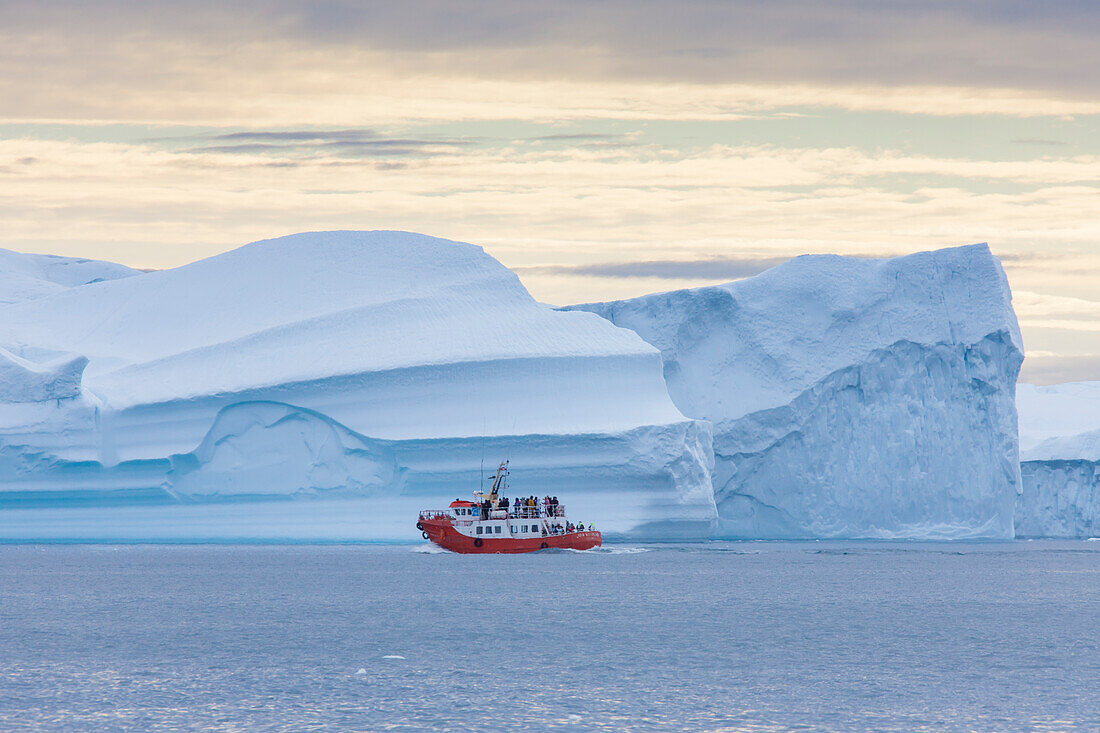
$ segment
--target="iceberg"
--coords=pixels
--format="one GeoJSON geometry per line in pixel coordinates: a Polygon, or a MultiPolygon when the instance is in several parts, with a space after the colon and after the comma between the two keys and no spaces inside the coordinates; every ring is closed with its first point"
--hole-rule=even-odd
{"type": "Polygon", "coordinates": [[[144,541],[303,540],[387,540],[420,538],[414,527],[417,510],[442,505],[479,487],[482,464],[510,458],[516,493],[560,495],[573,515],[595,523],[610,537],[688,538],[709,536],[717,517],[711,489],[710,424],[684,416],[667,395],[659,352],[636,335],[592,314],[560,312],[533,300],[515,275],[477,246],[403,232],[317,232],[262,241],[178,268],[82,283],[0,306],[0,539],[144,541]]]}
{"type": "Polygon", "coordinates": [[[1045,386],[1017,384],[1022,478],[1022,489],[1016,505],[1016,534],[1020,537],[1082,538],[1100,537],[1100,382],[1082,382],[1045,386]]]}
{"type": "Polygon", "coordinates": [[[95,260],[49,255],[29,254],[0,249],[0,305],[36,299],[72,288],[96,282],[111,280],[138,275],[140,271],[118,264],[95,260]]]}
{"type": "Polygon", "coordinates": [[[799,257],[756,276],[729,284],[656,294],[628,300],[571,306],[564,310],[592,312],[633,331],[660,350],[669,393],[682,414],[713,424],[713,486],[718,515],[717,536],[727,538],[1012,538],[1014,505],[1021,483],[1014,388],[1023,357],[1022,342],[1005,273],[986,245],[974,245],[881,260],[826,255],[799,257]]]}

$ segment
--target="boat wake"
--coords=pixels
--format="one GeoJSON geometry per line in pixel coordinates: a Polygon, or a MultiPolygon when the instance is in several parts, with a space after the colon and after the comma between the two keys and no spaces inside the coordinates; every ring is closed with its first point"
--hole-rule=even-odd
{"type": "Polygon", "coordinates": [[[569,548],[553,548],[541,551],[545,553],[568,553],[591,554],[611,554],[615,555],[628,554],[635,554],[649,552],[649,548],[635,547],[615,547],[599,546],[584,550],[580,550],[569,548]]]}
{"type": "Polygon", "coordinates": [[[417,545],[411,548],[411,552],[421,554],[450,554],[448,550],[430,543],[423,545],[417,545]]]}

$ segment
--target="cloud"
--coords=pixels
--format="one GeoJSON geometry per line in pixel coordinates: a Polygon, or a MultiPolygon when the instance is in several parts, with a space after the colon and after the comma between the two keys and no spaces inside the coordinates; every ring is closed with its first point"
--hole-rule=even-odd
{"type": "Polygon", "coordinates": [[[438,153],[440,149],[470,144],[462,141],[437,141],[402,139],[351,142],[326,142],[286,144],[246,143],[230,145],[212,145],[187,148],[184,152],[200,154],[205,153],[249,154],[275,154],[292,155],[296,157],[320,157],[333,154],[343,157],[388,157],[422,155],[432,152],[438,153]]]}
{"type": "Polygon", "coordinates": [[[269,142],[352,142],[377,139],[379,135],[375,130],[365,129],[345,129],[341,130],[319,130],[247,131],[218,134],[207,138],[224,141],[269,142]]]}
{"type": "MultiPolygon", "coordinates": [[[[790,149],[773,146],[720,146],[683,150],[646,145],[606,149],[529,145],[516,141],[424,148],[393,159],[327,143],[294,153],[300,141],[264,137],[220,139],[233,149],[201,149],[182,141],[176,150],[160,142],[139,144],[23,139],[0,140],[0,207],[5,222],[4,241],[59,240],[78,230],[85,239],[177,243],[199,241],[232,244],[310,228],[401,228],[492,244],[500,253],[529,253],[509,264],[525,266],[557,262],[707,261],[728,256],[779,257],[808,252],[899,253],[956,243],[991,241],[1017,277],[1096,271],[1095,262],[1013,261],[1020,251],[1035,251],[1049,245],[1091,247],[1100,237],[1100,221],[1081,213],[1095,210],[1096,185],[1061,185],[1059,180],[1096,174],[1097,164],[1074,158],[993,164],[939,157],[919,158],[844,148],[790,149]],[[885,185],[890,175],[916,167],[944,172],[943,184],[912,189],[885,185]],[[1026,176],[1031,182],[1010,193],[981,191],[990,176],[999,181],[1026,176]],[[14,164],[26,156],[37,159],[33,165],[14,164]],[[599,256],[577,257],[586,248],[599,256]]],[[[425,136],[397,135],[385,140],[428,140],[425,136]]],[[[169,261],[136,261],[136,265],[163,266],[169,261]]],[[[739,276],[734,268],[720,277],[739,276]]]]}
{"type": "Polygon", "coordinates": [[[1022,290],[1018,290],[1013,293],[1013,305],[1022,326],[1079,331],[1100,332],[1100,302],[1080,298],[1052,295],[1022,290]]]}
{"type": "Polygon", "coordinates": [[[587,133],[566,133],[564,134],[557,134],[537,136],[529,139],[533,141],[545,142],[615,142],[623,140],[626,136],[619,134],[587,133]]]}
{"type": "Polygon", "coordinates": [[[1019,145],[1024,145],[1048,147],[1062,147],[1068,145],[1066,142],[1057,140],[1038,138],[1018,138],[1010,140],[1011,143],[1019,145]]]}
{"type": "Polygon", "coordinates": [[[348,158],[373,157],[392,157],[437,154],[448,148],[458,148],[477,144],[474,139],[385,137],[373,130],[318,130],[242,131],[211,135],[169,138],[154,138],[147,141],[162,144],[177,142],[194,143],[181,151],[195,154],[212,153],[292,156],[296,158],[343,157],[348,158]]]}
{"type": "Polygon", "coordinates": [[[1084,381],[1100,381],[1100,354],[1072,355],[1063,355],[1052,353],[1037,354],[1028,353],[1022,366],[1019,381],[1025,383],[1044,385],[1084,381]]]}
{"type": "Polygon", "coordinates": [[[17,37],[62,29],[83,30],[101,37],[127,30],[159,40],[186,41],[205,37],[224,49],[228,41],[240,47],[269,42],[334,52],[363,47],[401,57],[414,68],[498,76],[504,75],[715,83],[749,80],[768,83],[923,85],[1019,87],[1092,95],[1100,90],[1100,59],[1094,39],[1100,34],[1100,8],[1086,0],[1053,0],[1041,4],[979,0],[944,2],[849,0],[822,2],[815,0],[595,0],[591,2],[549,3],[535,0],[409,0],[399,3],[361,2],[357,0],[242,0],[238,2],[151,0],[141,3],[107,0],[91,4],[75,0],[42,0],[0,5],[0,24],[17,37]]]}
{"type": "Polygon", "coordinates": [[[104,46],[122,46],[123,40],[85,42],[87,56],[56,50],[81,45],[63,37],[42,39],[5,36],[0,23],[0,122],[126,122],[143,124],[251,127],[356,125],[366,121],[379,126],[428,121],[496,120],[546,122],[577,120],[671,120],[730,121],[789,115],[795,109],[820,108],[941,116],[962,115],[1041,117],[1100,114],[1100,97],[1064,95],[1052,90],[927,85],[673,82],[645,79],[591,79],[563,74],[552,78],[510,78],[504,74],[460,73],[458,69],[409,70],[402,61],[377,51],[355,48],[333,57],[308,49],[270,44],[234,46],[229,54],[206,39],[168,49],[143,37],[116,52],[104,46]]]}
{"type": "Polygon", "coordinates": [[[998,257],[1004,265],[1012,266],[1017,263],[1025,263],[1032,264],[1041,262],[1044,263],[1056,263],[1061,264],[1069,257],[1074,255],[1066,252],[1053,252],[1033,251],[1031,252],[1006,252],[998,253],[998,257]]]}
{"type": "Polygon", "coordinates": [[[707,259],[685,260],[662,260],[565,265],[540,265],[514,268],[520,275],[573,275],[615,278],[652,278],[676,280],[711,280],[730,281],[755,275],[790,259],[785,257],[716,257],[707,259]]]}
{"type": "Polygon", "coordinates": [[[285,0],[222,2],[40,0],[34,3],[0,2],[0,119],[121,121],[256,126],[385,124],[408,120],[741,119],[766,112],[797,113],[814,106],[941,115],[1055,116],[1100,113],[1100,4],[1048,1],[1040,14],[1015,2],[1013,13],[985,0],[946,3],[786,0],[730,2],[711,0],[551,3],[517,0],[373,2],[285,0]]]}

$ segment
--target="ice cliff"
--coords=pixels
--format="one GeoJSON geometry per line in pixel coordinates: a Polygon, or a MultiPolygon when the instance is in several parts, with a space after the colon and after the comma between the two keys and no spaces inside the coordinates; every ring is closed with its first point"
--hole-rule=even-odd
{"type": "Polygon", "coordinates": [[[1016,535],[1022,537],[1061,537],[1072,538],[1100,536],[1100,381],[1046,386],[1019,384],[1017,388],[1023,485],[1016,507],[1016,535]]]}
{"type": "Polygon", "coordinates": [[[802,256],[752,278],[724,285],[663,293],[623,301],[578,305],[567,309],[590,311],[631,330],[661,350],[665,378],[673,401],[685,415],[713,423],[715,499],[719,515],[718,536],[730,538],[1012,538],[1013,508],[1020,485],[1014,384],[1022,361],[1022,343],[1005,274],[984,244],[881,260],[828,256],[802,256]]]}
{"type": "Polygon", "coordinates": [[[557,493],[575,514],[613,536],[697,537],[710,535],[716,516],[710,481],[710,425],[684,417],[667,396],[659,352],[632,333],[592,314],[559,312],[534,302],[515,275],[476,246],[401,232],[325,232],[264,241],[175,269],[81,285],[49,289],[0,307],[0,539],[194,539],[383,540],[416,537],[415,512],[467,495],[478,486],[481,464],[511,458],[515,493],[557,493]]]}

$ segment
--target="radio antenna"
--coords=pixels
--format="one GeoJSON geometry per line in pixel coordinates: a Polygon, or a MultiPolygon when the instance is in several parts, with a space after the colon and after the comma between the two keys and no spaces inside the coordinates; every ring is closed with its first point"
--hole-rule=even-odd
{"type": "Polygon", "coordinates": [[[513,417],[513,423],[511,432],[511,436],[507,453],[506,460],[510,463],[511,454],[514,447],[516,435],[515,436],[516,424],[516,419],[517,418],[513,417]]]}
{"type": "Polygon", "coordinates": [[[484,492],[484,459],[486,435],[486,418],[483,412],[482,421],[483,425],[481,433],[482,437],[481,475],[479,492],[483,494],[484,492]]]}

